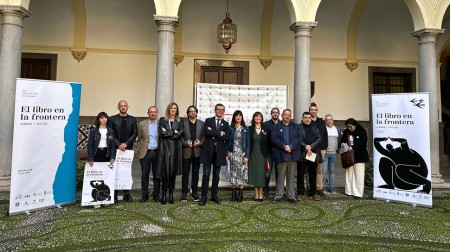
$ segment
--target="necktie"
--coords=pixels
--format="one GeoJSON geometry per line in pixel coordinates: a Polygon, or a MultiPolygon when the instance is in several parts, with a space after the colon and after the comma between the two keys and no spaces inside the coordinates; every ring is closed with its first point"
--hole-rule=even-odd
{"type": "Polygon", "coordinates": [[[217,119],[216,130],[219,130],[220,128],[220,119],[217,119]]]}

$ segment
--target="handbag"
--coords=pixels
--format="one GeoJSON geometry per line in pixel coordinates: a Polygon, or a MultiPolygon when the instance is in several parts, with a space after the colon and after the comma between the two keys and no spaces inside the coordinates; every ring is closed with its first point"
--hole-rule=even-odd
{"type": "Polygon", "coordinates": [[[346,169],[354,165],[355,163],[354,154],[352,149],[349,149],[348,151],[341,154],[341,159],[342,167],[346,169]]]}

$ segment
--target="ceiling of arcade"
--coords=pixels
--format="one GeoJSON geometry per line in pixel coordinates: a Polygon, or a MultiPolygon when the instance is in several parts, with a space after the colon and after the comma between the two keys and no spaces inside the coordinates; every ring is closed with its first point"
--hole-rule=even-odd
{"type": "MultiPolygon", "coordinates": [[[[449,0],[406,0],[402,1],[380,0],[230,0],[230,13],[234,23],[238,24],[238,42],[229,53],[232,55],[225,55],[215,39],[215,30],[218,23],[223,19],[226,8],[226,0],[191,0],[187,1],[175,0],[132,0],[126,1],[110,0],[0,0],[0,5],[20,5],[34,13],[30,18],[25,19],[23,44],[25,49],[69,50],[74,52],[103,51],[113,51],[131,53],[155,54],[157,49],[157,28],[154,21],[154,16],[169,16],[178,17],[179,25],[176,31],[175,52],[184,55],[197,54],[219,55],[223,57],[249,56],[263,59],[292,58],[294,49],[293,34],[288,27],[294,22],[319,22],[313,32],[311,49],[313,57],[345,59],[347,63],[354,63],[377,55],[371,55],[371,48],[379,46],[391,46],[388,38],[378,42],[376,29],[383,29],[388,32],[396,33],[395,40],[402,45],[398,49],[400,54],[416,46],[417,41],[411,39],[411,32],[425,28],[441,28],[442,24],[448,23],[449,15],[445,15],[449,0]],[[285,43],[286,39],[290,39],[291,43],[285,43]]],[[[416,61],[415,57],[401,57],[405,61],[416,61]]]]}

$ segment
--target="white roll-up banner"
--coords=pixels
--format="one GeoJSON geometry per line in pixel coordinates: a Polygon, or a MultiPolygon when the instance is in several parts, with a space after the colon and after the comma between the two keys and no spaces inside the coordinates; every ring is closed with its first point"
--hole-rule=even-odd
{"type": "Polygon", "coordinates": [[[68,204],[76,202],[76,161],[78,133],[78,125],[81,90],[81,84],[75,83],[25,79],[17,79],[16,90],[12,162],[11,175],[10,206],[9,215],[68,204]]]}
{"type": "Polygon", "coordinates": [[[372,95],[374,162],[374,198],[379,199],[407,203],[420,206],[432,207],[431,169],[430,154],[430,139],[429,112],[430,106],[428,93],[402,93],[400,94],[382,94],[372,95]]]}

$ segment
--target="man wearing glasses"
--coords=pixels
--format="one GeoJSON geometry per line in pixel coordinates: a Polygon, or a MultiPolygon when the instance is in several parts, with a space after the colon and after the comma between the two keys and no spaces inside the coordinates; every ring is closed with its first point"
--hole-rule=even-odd
{"type": "Polygon", "coordinates": [[[284,189],[284,182],[286,178],[286,189],[288,200],[295,205],[299,203],[295,196],[294,179],[295,172],[297,169],[297,161],[299,161],[301,157],[300,145],[303,140],[303,135],[298,125],[292,122],[291,121],[291,110],[285,109],[282,114],[282,121],[279,123],[272,126],[271,133],[272,131],[271,138],[273,146],[273,154],[272,158],[277,165],[278,175],[276,190],[276,195],[273,200],[272,203],[276,204],[280,202],[283,197],[284,189]]]}
{"type": "Polygon", "coordinates": [[[207,201],[209,181],[211,170],[213,167],[213,174],[211,200],[220,205],[220,201],[217,195],[218,190],[220,167],[226,165],[226,159],[227,151],[226,142],[228,139],[229,124],[223,117],[225,110],[225,106],[219,103],[215,105],[215,116],[205,120],[204,131],[205,138],[200,158],[200,162],[203,166],[202,191],[201,199],[199,205],[205,205],[207,201]]]}
{"type": "Polygon", "coordinates": [[[188,106],[187,113],[188,119],[183,121],[184,125],[185,132],[182,139],[183,153],[183,161],[182,184],[182,191],[181,202],[186,202],[187,198],[189,181],[189,177],[191,166],[192,164],[191,190],[191,194],[192,198],[195,202],[199,201],[199,197],[197,193],[198,189],[201,147],[202,147],[204,139],[204,134],[203,130],[204,126],[204,121],[197,119],[198,109],[194,105],[188,106]]]}

